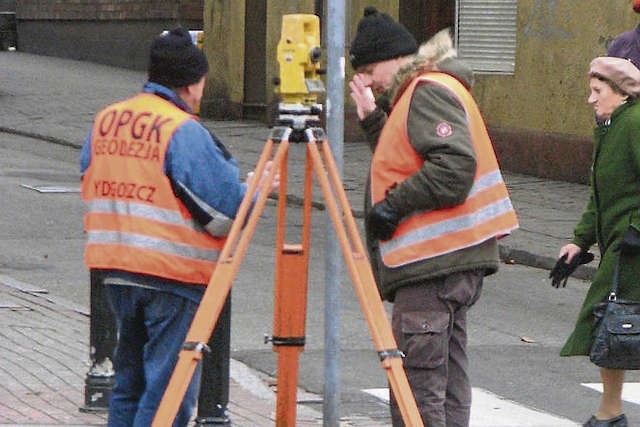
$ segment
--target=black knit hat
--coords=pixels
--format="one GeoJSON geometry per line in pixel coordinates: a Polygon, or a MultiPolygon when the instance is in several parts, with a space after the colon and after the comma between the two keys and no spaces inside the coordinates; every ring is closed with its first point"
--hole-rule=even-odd
{"type": "Polygon", "coordinates": [[[393,20],[389,15],[377,11],[375,7],[368,6],[364,10],[364,16],[358,24],[356,36],[351,44],[350,55],[350,60],[354,69],[369,64],[416,53],[418,49],[416,40],[403,25],[393,20]]]}
{"type": "Polygon", "coordinates": [[[208,72],[209,68],[205,54],[194,44],[188,31],[183,28],[177,28],[155,38],[151,45],[148,72],[148,80],[170,88],[184,87],[197,82],[208,72]]]}

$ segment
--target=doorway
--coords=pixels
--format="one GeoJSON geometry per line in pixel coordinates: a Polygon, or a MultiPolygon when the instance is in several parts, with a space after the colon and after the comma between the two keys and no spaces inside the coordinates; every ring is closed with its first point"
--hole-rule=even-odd
{"type": "Polygon", "coordinates": [[[429,1],[419,0],[399,0],[399,20],[414,36],[420,45],[442,29],[450,27],[453,31],[455,23],[455,10],[456,4],[455,0],[433,0],[429,1]]]}

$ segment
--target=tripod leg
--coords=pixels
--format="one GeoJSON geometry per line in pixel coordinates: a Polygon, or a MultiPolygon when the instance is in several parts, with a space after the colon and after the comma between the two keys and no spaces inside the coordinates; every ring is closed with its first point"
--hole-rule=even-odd
{"type": "MultiPolygon", "coordinates": [[[[276,426],[296,426],[296,412],[299,356],[305,346],[305,324],[308,275],[309,244],[310,240],[311,196],[312,181],[311,169],[307,163],[305,173],[305,193],[303,211],[302,244],[285,244],[286,214],[286,197],[279,199],[276,244],[275,294],[274,307],[274,333],[272,339],[274,351],[278,353],[278,369],[276,415],[276,426]]],[[[286,194],[286,182],[281,182],[281,194],[286,194]]]]}
{"type": "MultiPolygon", "coordinates": [[[[249,211],[258,188],[259,180],[254,180],[249,187],[241,204],[226,242],[220,254],[217,265],[187,334],[183,348],[179,354],[177,364],[155,415],[152,425],[156,427],[172,425],[181,402],[198,364],[202,358],[202,352],[207,349],[206,343],[210,337],[252,236],[260,216],[264,209],[268,194],[267,190],[260,192],[249,215],[249,211]]],[[[269,188],[280,168],[288,147],[288,143],[281,143],[273,159],[273,165],[265,184],[265,188],[269,188]]],[[[269,140],[265,146],[256,167],[256,175],[261,177],[273,147],[273,141],[269,140]]]]}
{"type": "Polygon", "coordinates": [[[397,399],[405,425],[410,426],[424,426],[403,368],[401,352],[398,350],[387,315],[379,295],[371,267],[366,256],[354,219],[327,141],[322,141],[325,164],[315,141],[310,141],[308,145],[312,158],[312,162],[340,243],[348,269],[358,297],[383,368],[386,372],[392,389],[397,399]],[[324,171],[326,163],[331,182],[324,171]],[[340,203],[340,209],[334,196],[334,190],[340,203]]]}
{"type": "Polygon", "coordinates": [[[301,245],[285,245],[278,256],[274,314],[274,335],[272,339],[274,349],[278,354],[278,368],[276,416],[276,426],[296,426],[296,410],[299,354],[303,351],[305,343],[305,327],[307,280],[306,254],[301,245]]]}

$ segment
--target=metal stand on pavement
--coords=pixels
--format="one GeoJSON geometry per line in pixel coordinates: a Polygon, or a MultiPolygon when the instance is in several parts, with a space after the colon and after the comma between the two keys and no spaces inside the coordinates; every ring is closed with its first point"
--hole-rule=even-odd
{"type": "MultiPolygon", "coordinates": [[[[108,412],[112,388],[115,382],[112,360],[117,342],[117,328],[105,294],[102,273],[98,270],[92,270],[90,274],[90,351],[91,368],[85,376],[84,403],[78,410],[87,413],[104,413],[108,412]]],[[[198,403],[196,426],[219,426],[230,425],[227,410],[229,399],[231,295],[229,294],[208,345],[217,351],[206,354],[203,361],[201,387],[198,403]]]]}
{"type": "Polygon", "coordinates": [[[230,362],[230,335],[231,313],[231,293],[229,293],[208,344],[209,348],[215,349],[215,351],[205,353],[203,359],[200,393],[199,394],[197,416],[194,424],[199,427],[214,426],[230,426],[231,422],[227,414],[229,399],[230,362]]]}
{"type": "MultiPolygon", "coordinates": [[[[287,161],[292,129],[288,127],[275,128],[265,146],[255,169],[255,176],[262,177],[269,159],[273,162],[262,189],[270,188],[278,172],[280,176],[276,243],[274,333],[270,340],[278,356],[278,367],[276,413],[276,425],[293,427],[296,423],[296,399],[298,375],[298,358],[305,344],[306,291],[310,243],[312,174],[315,173],[323,193],[352,280],[370,331],[374,345],[398,403],[406,426],[419,426],[423,424],[403,368],[402,354],[398,349],[363,245],[329,145],[322,128],[309,128],[304,131],[306,138],[306,151],[302,234],[300,243],[285,243],[287,184],[287,161]],[[273,154],[275,143],[280,144],[273,154]]],[[[265,204],[269,191],[258,191],[259,180],[255,179],[248,188],[226,242],[219,256],[218,263],[189,330],[172,376],[153,421],[153,426],[171,426],[198,364],[202,359],[207,343],[222,309],[265,204]]]]}
{"type": "Polygon", "coordinates": [[[102,275],[100,271],[94,270],[90,272],[90,351],[91,367],[85,376],[84,405],[78,409],[82,412],[107,412],[115,375],[112,362],[117,339],[117,332],[114,318],[109,308],[102,281],[102,275]]]}

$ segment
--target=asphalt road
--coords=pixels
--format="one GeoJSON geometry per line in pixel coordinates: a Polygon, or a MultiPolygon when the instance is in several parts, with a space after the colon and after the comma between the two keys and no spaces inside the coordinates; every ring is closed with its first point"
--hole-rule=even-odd
{"type": "MultiPolygon", "coordinates": [[[[557,353],[571,329],[587,286],[585,282],[570,280],[567,289],[553,289],[547,279],[548,271],[515,265],[503,265],[500,272],[486,280],[482,298],[469,315],[471,370],[473,385],[529,407],[582,422],[597,408],[599,394],[580,384],[600,381],[598,373],[585,358],[560,358],[557,353]]],[[[79,195],[78,150],[32,139],[0,133],[0,190],[3,196],[0,206],[0,274],[18,280],[85,307],[89,306],[89,275],[82,264],[83,235],[81,218],[84,211],[79,195]],[[38,192],[33,187],[43,190],[59,190],[63,192],[38,192]]],[[[263,334],[271,334],[273,287],[273,265],[275,222],[275,204],[269,201],[233,287],[232,356],[253,368],[269,374],[275,373],[276,358],[270,346],[263,343],[263,334]]],[[[341,391],[343,416],[365,415],[384,421],[388,416],[386,406],[376,399],[361,392],[362,389],[386,387],[386,379],[378,363],[363,315],[347,274],[342,280],[341,335],[341,391]]],[[[323,238],[326,232],[324,212],[314,210],[307,317],[307,345],[301,357],[301,387],[313,393],[322,393],[323,323],[323,238]]],[[[290,233],[293,244],[300,227],[300,208],[292,207],[288,211],[290,233]]],[[[640,420],[640,406],[626,403],[625,410],[630,419],[640,420]]],[[[638,373],[629,373],[627,382],[639,382],[638,373]]],[[[321,410],[321,404],[311,398],[308,405],[321,410]]]]}

